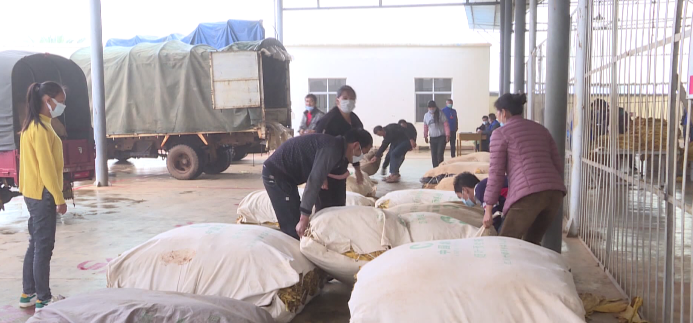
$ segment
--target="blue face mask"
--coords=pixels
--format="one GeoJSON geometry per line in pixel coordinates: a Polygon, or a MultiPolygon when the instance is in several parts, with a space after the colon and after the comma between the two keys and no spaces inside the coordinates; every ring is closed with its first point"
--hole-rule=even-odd
{"type": "Polygon", "coordinates": [[[305,107],[306,111],[312,111],[314,108],[315,107],[307,106],[305,107]]]}
{"type": "Polygon", "coordinates": [[[504,124],[503,122],[499,122],[501,128],[502,126],[503,128],[504,124]]]}
{"type": "Polygon", "coordinates": [[[464,204],[469,207],[474,207],[475,205],[475,204],[472,200],[468,199],[464,199],[466,200],[463,200],[464,204]]]}

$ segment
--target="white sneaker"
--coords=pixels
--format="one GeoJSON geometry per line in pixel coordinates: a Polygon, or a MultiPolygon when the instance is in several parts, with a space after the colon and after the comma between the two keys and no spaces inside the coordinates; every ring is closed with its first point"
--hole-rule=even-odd
{"type": "Polygon", "coordinates": [[[35,293],[30,295],[23,294],[20,296],[19,307],[22,308],[26,308],[30,307],[35,306],[37,297],[35,293]]]}

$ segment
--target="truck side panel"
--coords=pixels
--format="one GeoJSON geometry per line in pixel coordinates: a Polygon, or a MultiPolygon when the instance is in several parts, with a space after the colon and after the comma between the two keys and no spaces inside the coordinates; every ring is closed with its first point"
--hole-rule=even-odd
{"type": "Polygon", "coordinates": [[[212,98],[214,109],[264,108],[263,99],[263,90],[261,74],[261,64],[260,53],[252,51],[243,51],[241,52],[211,52],[212,98]]]}

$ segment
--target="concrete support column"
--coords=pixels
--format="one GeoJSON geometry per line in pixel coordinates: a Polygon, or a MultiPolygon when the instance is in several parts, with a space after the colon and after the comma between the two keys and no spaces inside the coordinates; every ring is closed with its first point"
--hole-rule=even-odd
{"type": "Polygon", "coordinates": [[[526,0],[515,0],[515,29],[514,68],[514,93],[525,92],[525,44],[526,22],[525,24],[526,16],[526,0]]]}
{"type": "Polygon", "coordinates": [[[505,48],[505,44],[504,40],[505,34],[505,8],[504,1],[506,0],[501,0],[501,4],[499,5],[500,9],[500,51],[499,70],[500,74],[499,83],[499,96],[505,93],[504,85],[505,76],[504,78],[505,72],[504,62],[505,48]]]}
{"type": "MultiPolygon", "coordinates": [[[[570,2],[563,0],[548,0],[548,14],[547,65],[545,123],[557,145],[559,156],[563,161],[565,157],[566,125],[568,80],[569,59],[570,19],[570,2]]],[[[561,252],[562,234],[563,208],[561,207],[552,224],[542,241],[542,245],[559,253],[561,252]]],[[[559,170],[563,177],[563,170],[559,170]]]]}
{"type": "Polygon", "coordinates": [[[536,66],[537,62],[536,57],[533,53],[534,53],[536,46],[537,20],[537,0],[529,0],[529,7],[529,52],[530,58],[528,62],[528,78],[527,83],[528,101],[526,117],[531,120],[534,120],[534,108],[536,73],[536,66]]]}
{"type": "Polygon", "coordinates": [[[504,93],[510,93],[511,50],[512,30],[513,5],[513,0],[503,0],[504,11],[505,15],[504,14],[503,39],[503,68],[504,72],[503,77],[503,83],[504,93]]]}
{"type": "Polygon", "coordinates": [[[579,225],[579,212],[580,210],[582,177],[581,173],[582,165],[581,159],[583,147],[582,147],[584,127],[583,117],[589,95],[586,91],[587,87],[587,82],[585,77],[588,64],[590,46],[591,16],[591,0],[579,0],[577,11],[578,19],[577,35],[578,41],[575,64],[575,84],[576,102],[573,111],[573,121],[571,133],[572,151],[571,179],[570,192],[568,234],[572,237],[577,236],[579,225]]]}
{"type": "Polygon", "coordinates": [[[91,18],[91,59],[93,116],[94,134],[96,149],[96,159],[95,168],[96,178],[95,185],[100,187],[109,185],[108,178],[108,167],[107,163],[108,157],[107,147],[105,103],[103,55],[102,29],[101,12],[101,0],[90,0],[91,18]]]}

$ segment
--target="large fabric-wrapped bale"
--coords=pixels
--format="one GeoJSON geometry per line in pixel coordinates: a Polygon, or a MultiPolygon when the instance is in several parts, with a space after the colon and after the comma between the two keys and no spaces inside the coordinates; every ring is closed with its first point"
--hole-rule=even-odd
{"type": "Polygon", "coordinates": [[[349,284],[354,284],[354,275],[358,272],[359,268],[394,246],[411,242],[406,226],[395,216],[391,215],[380,209],[369,207],[352,206],[329,208],[317,213],[311,217],[310,227],[307,235],[300,240],[301,252],[316,265],[324,270],[330,275],[343,282],[349,284]]]}
{"type": "Polygon", "coordinates": [[[146,322],[150,323],[191,322],[242,323],[271,323],[275,322],[269,313],[250,303],[219,296],[206,296],[171,292],[151,291],[139,289],[101,289],[87,294],[72,296],[38,311],[26,322],[35,323],[110,322],[146,322]]]}
{"type": "MultiPolygon", "coordinates": [[[[375,197],[377,189],[377,181],[372,180],[366,172],[362,172],[364,179],[363,183],[359,184],[358,183],[354,172],[352,171],[350,175],[346,181],[346,188],[347,192],[351,192],[359,194],[366,197],[375,197]]],[[[306,185],[305,184],[298,186],[302,188],[306,185]]]]}
{"type": "Polygon", "coordinates": [[[480,208],[471,208],[466,206],[460,202],[446,202],[444,203],[436,203],[426,204],[416,203],[402,204],[388,208],[387,213],[395,215],[401,215],[418,212],[428,212],[451,217],[476,227],[481,227],[483,223],[483,217],[484,211],[480,208]]]}
{"type": "MultiPolygon", "coordinates": [[[[249,193],[239,204],[237,210],[237,223],[242,224],[254,224],[263,225],[272,228],[279,229],[277,218],[269,197],[265,190],[260,190],[249,193]]],[[[356,205],[361,206],[375,206],[375,200],[356,193],[347,191],[346,194],[346,206],[352,206],[356,205]]],[[[299,188],[299,194],[303,195],[303,188],[299,188]]]]}
{"type": "Polygon", "coordinates": [[[442,166],[455,163],[464,162],[477,162],[490,163],[490,152],[476,152],[474,153],[468,154],[456,157],[443,161],[440,165],[442,166]]]}
{"type": "Polygon", "coordinates": [[[499,237],[485,237],[472,239],[446,240],[410,244],[397,247],[378,257],[360,270],[349,303],[351,323],[378,322],[418,323],[423,322],[458,322],[462,323],[493,322],[573,323],[584,322],[585,311],[576,290],[572,276],[561,255],[549,250],[518,239],[499,237]]]}
{"type": "Polygon", "coordinates": [[[375,206],[379,208],[386,209],[403,204],[416,203],[427,204],[454,201],[459,201],[459,199],[454,192],[424,189],[411,189],[409,190],[403,190],[391,192],[377,200],[375,206]]]}
{"type": "Polygon", "coordinates": [[[497,235],[495,230],[486,234],[478,227],[464,222],[453,217],[430,212],[415,212],[401,215],[399,217],[406,225],[409,232],[412,242],[419,242],[439,240],[460,239],[470,238],[483,235],[497,235]]]}
{"type": "Polygon", "coordinates": [[[375,175],[379,169],[381,164],[382,157],[377,157],[375,156],[377,151],[373,149],[367,153],[364,157],[360,164],[360,167],[362,171],[370,176],[375,175]],[[374,157],[376,157],[375,161],[371,163],[370,160],[374,157]]]}
{"type": "Polygon", "coordinates": [[[428,171],[424,175],[421,179],[421,184],[437,184],[445,178],[449,177],[453,177],[458,174],[465,172],[476,174],[488,174],[490,164],[486,162],[459,162],[439,166],[428,171]]]}
{"type": "Polygon", "coordinates": [[[160,291],[169,291],[193,294],[222,296],[248,302],[267,310],[277,322],[290,322],[314,296],[318,294],[325,282],[325,274],[300,253],[299,242],[282,232],[260,226],[208,223],[180,227],[158,235],[144,243],[125,252],[108,264],[107,277],[107,288],[137,288],[160,291]]]}
{"type": "Polygon", "coordinates": [[[367,197],[374,197],[376,193],[377,187],[377,182],[370,179],[368,174],[362,171],[363,176],[364,180],[362,184],[358,184],[355,175],[351,174],[347,179],[346,186],[347,191],[357,193],[367,197]]]}

